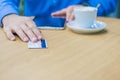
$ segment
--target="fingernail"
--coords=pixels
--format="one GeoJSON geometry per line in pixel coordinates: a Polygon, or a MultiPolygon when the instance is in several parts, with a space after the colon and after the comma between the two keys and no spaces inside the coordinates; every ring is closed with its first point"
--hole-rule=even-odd
{"type": "Polygon", "coordinates": [[[26,37],[22,40],[27,41],[28,41],[28,37],[27,39],[26,37]]]}
{"type": "Polygon", "coordinates": [[[35,42],[37,41],[37,38],[32,38],[32,41],[35,42]]]}
{"type": "Polygon", "coordinates": [[[13,40],[11,41],[15,40],[15,37],[13,37],[9,40],[13,40]]]}
{"type": "Polygon", "coordinates": [[[38,36],[39,41],[42,37],[40,36],[38,36]]]}
{"type": "Polygon", "coordinates": [[[69,19],[66,19],[67,22],[69,22],[69,19]]]}

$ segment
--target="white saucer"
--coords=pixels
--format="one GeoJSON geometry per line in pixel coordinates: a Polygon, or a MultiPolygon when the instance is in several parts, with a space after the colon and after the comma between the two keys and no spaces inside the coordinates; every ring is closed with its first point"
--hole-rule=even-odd
{"type": "Polygon", "coordinates": [[[70,21],[72,22],[69,22],[65,25],[68,27],[73,31],[77,33],[95,33],[101,31],[106,27],[106,23],[99,21],[95,21],[97,22],[93,25],[92,25],[89,27],[88,28],[82,27],[74,21],[70,21]]]}

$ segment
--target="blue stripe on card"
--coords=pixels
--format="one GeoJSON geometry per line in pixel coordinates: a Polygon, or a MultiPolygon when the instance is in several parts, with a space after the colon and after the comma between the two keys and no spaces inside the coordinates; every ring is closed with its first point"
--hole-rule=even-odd
{"type": "Polygon", "coordinates": [[[41,44],[42,48],[46,48],[46,42],[43,38],[41,41],[41,44]]]}

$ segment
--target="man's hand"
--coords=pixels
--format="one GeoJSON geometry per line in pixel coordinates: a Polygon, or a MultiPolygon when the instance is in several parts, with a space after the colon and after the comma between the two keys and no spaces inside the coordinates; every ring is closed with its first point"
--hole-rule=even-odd
{"type": "Polygon", "coordinates": [[[4,16],[2,23],[3,21],[3,27],[4,31],[9,39],[11,40],[15,40],[16,39],[14,35],[15,32],[21,39],[21,40],[26,41],[32,40],[30,41],[35,42],[41,39],[42,37],[40,32],[37,28],[34,22],[33,21],[32,17],[28,17],[20,16],[14,14],[10,14],[12,15],[9,15],[5,17],[4,16]]]}
{"type": "Polygon", "coordinates": [[[51,16],[56,17],[66,18],[66,21],[69,22],[73,20],[74,20],[74,14],[73,9],[76,7],[81,7],[83,5],[72,5],[74,6],[70,6],[59,11],[52,13],[51,16]]]}

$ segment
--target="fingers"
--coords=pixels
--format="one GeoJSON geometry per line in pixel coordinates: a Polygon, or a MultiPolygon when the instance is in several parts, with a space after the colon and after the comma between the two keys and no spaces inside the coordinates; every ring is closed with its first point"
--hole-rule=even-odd
{"type": "Polygon", "coordinates": [[[25,27],[24,32],[26,32],[26,33],[30,38],[30,40],[34,42],[42,39],[42,36],[40,32],[36,26],[33,21],[30,21],[26,23],[26,26],[28,27],[23,26],[25,27]]]}
{"type": "Polygon", "coordinates": [[[66,9],[65,9],[58,11],[51,14],[52,17],[56,17],[65,18],[66,16],[66,9]]]}
{"type": "Polygon", "coordinates": [[[42,37],[40,32],[33,21],[34,17],[27,17],[15,15],[8,15],[10,16],[6,16],[3,21],[2,21],[4,26],[3,27],[5,32],[7,36],[10,40],[15,40],[15,37],[13,33],[15,33],[22,39],[20,40],[26,41],[30,40],[34,42],[35,42],[41,39],[42,37]]]}
{"type": "MultiPolygon", "coordinates": [[[[24,24],[22,25],[21,26],[21,27],[24,32],[29,38],[30,40],[34,42],[37,41],[37,38],[32,31],[32,29],[24,24]]],[[[18,32],[18,34],[19,34],[19,33],[18,32]]]]}
{"type": "Polygon", "coordinates": [[[66,15],[66,21],[69,22],[73,20],[74,18],[74,13],[73,12],[74,6],[71,6],[67,8],[66,15]]]}
{"type": "Polygon", "coordinates": [[[16,26],[14,30],[14,31],[22,40],[26,42],[26,41],[30,40],[29,39],[23,31],[19,26],[16,26]]]}
{"type": "Polygon", "coordinates": [[[13,35],[12,30],[8,28],[9,29],[5,28],[4,29],[4,30],[8,38],[13,41],[14,39],[15,41],[15,36],[13,35]]]}
{"type": "Polygon", "coordinates": [[[74,6],[70,6],[70,7],[64,9],[53,13],[52,12],[51,16],[54,17],[66,18],[67,23],[68,22],[73,20],[74,19],[74,15],[73,12],[74,6]]]}
{"type": "Polygon", "coordinates": [[[35,42],[42,39],[42,36],[40,32],[32,20],[27,22],[25,23],[27,24],[22,24],[18,26],[14,25],[14,29],[13,26],[4,26],[4,30],[7,36],[10,40],[15,40],[15,36],[14,36],[13,32],[17,34],[21,39],[22,40],[26,42],[27,41],[32,40],[30,41],[35,42]]]}
{"type": "Polygon", "coordinates": [[[32,16],[28,18],[31,18],[32,21],[35,17],[36,16],[32,16]]]}
{"type": "Polygon", "coordinates": [[[75,19],[74,15],[74,11],[73,11],[75,7],[82,7],[84,5],[72,5],[74,6],[70,6],[67,8],[66,15],[66,21],[69,22],[75,19]]]}
{"type": "Polygon", "coordinates": [[[66,20],[68,22],[72,21],[73,19],[74,21],[74,13],[72,12],[68,17],[66,20]]]}

